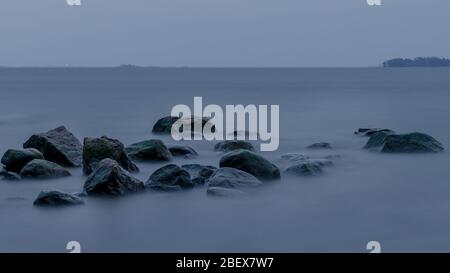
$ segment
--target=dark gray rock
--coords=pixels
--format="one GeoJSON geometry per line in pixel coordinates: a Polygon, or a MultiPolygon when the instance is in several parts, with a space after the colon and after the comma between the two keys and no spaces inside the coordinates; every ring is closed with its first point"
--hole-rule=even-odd
{"type": "Polygon", "coordinates": [[[190,174],[185,170],[178,166],[174,164],[169,164],[155,171],[150,177],[146,183],[146,187],[153,190],[164,191],[178,191],[194,187],[194,184],[191,180],[190,174]]]}
{"type": "MultiPolygon", "coordinates": [[[[180,119],[179,117],[171,116],[167,116],[160,119],[155,123],[153,127],[152,132],[158,134],[171,134],[171,130],[174,123],[180,119]]],[[[186,121],[182,122],[186,124],[191,124],[191,131],[194,131],[194,121],[200,118],[196,117],[193,116],[189,118],[182,118],[186,121]]],[[[204,117],[203,117],[201,121],[202,123],[202,128],[209,122],[210,118],[204,117]]],[[[213,124],[212,126],[212,130],[214,133],[215,128],[213,124]]],[[[182,132],[184,128],[181,128],[180,132],[182,132]]]]}
{"type": "Polygon", "coordinates": [[[44,159],[43,155],[38,150],[34,149],[27,149],[23,150],[9,149],[4,154],[1,160],[1,163],[5,165],[5,169],[12,172],[19,173],[26,164],[34,159],[44,159]]]}
{"type": "Polygon", "coordinates": [[[378,132],[376,133],[371,135],[368,141],[364,147],[364,149],[378,150],[382,148],[386,140],[386,139],[390,134],[391,133],[382,132],[378,132]]]}
{"type": "Polygon", "coordinates": [[[224,167],[215,171],[211,177],[206,181],[207,188],[213,187],[228,188],[235,189],[252,188],[261,186],[262,182],[257,179],[256,177],[249,173],[233,168],[224,167]]]}
{"type": "Polygon", "coordinates": [[[208,166],[197,164],[185,164],[187,165],[182,165],[183,170],[184,169],[190,174],[192,182],[197,185],[204,185],[206,180],[217,170],[217,168],[212,166],[208,166]]]}
{"type": "Polygon", "coordinates": [[[271,180],[280,179],[280,172],[277,166],[276,166],[269,161],[263,157],[251,151],[245,150],[237,150],[228,153],[223,156],[220,161],[220,167],[227,167],[239,169],[243,171],[247,172],[253,175],[259,179],[264,181],[271,180]]]}
{"type": "Polygon", "coordinates": [[[226,140],[220,142],[215,145],[214,149],[215,151],[224,152],[228,152],[240,149],[252,151],[256,151],[255,150],[252,144],[248,142],[240,140],[226,140]]]}
{"type": "Polygon", "coordinates": [[[444,151],[443,145],[435,139],[429,135],[415,132],[415,133],[406,134],[398,135],[388,135],[385,139],[384,143],[381,149],[381,152],[386,153],[436,153],[444,151]]]}
{"type": "Polygon", "coordinates": [[[310,145],[306,148],[311,149],[331,149],[332,147],[329,143],[323,142],[318,142],[320,143],[315,143],[311,145],[310,145]]]}
{"type": "Polygon", "coordinates": [[[3,176],[2,180],[9,181],[17,181],[21,179],[21,176],[18,174],[14,172],[3,172],[5,173],[1,173],[0,176],[3,176]]]}
{"type": "Polygon", "coordinates": [[[198,153],[192,148],[188,146],[176,145],[169,147],[169,149],[170,153],[174,156],[182,156],[188,158],[190,158],[198,156],[198,153]]]}
{"type": "Polygon", "coordinates": [[[213,197],[233,198],[239,197],[246,196],[246,193],[240,190],[228,188],[218,187],[208,187],[207,190],[207,195],[213,197]]]}
{"type": "Polygon", "coordinates": [[[322,167],[318,164],[313,162],[305,162],[288,167],[285,171],[285,173],[294,175],[299,176],[314,176],[319,175],[323,173],[322,167]]]}
{"type": "Polygon", "coordinates": [[[148,140],[135,143],[127,147],[126,150],[128,156],[134,160],[145,161],[168,161],[172,159],[172,154],[163,142],[164,141],[154,139],[152,140],[148,140]]]}
{"type": "Polygon", "coordinates": [[[58,190],[53,190],[49,191],[42,191],[34,202],[34,205],[41,206],[60,206],[79,205],[84,204],[84,202],[81,198],[76,196],[76,195],[65,193],[58,190]]]}
{"type": "Polygon", "coordinates": [[[122,168],[120,164],[114,160],[107,158],[98,163],[96,168],[89,176],[85,182],[83,191],[89,195],[103,195],[120,196],[128,193],[141,191],[145,188],[143,182],[131,176],[129,172],[122,168]]]}
{"type": "Polygon", "coordinates": [[[21,177],[26,178],[46,179],[53,178],[66,177],[71,175],[69,171],[64,168],[56,163],[45,160],[38,159],[34,159],[24,166],[20,174],[21,177]]]}
{"type": "Polygon", "coordinates": [[[24,148],[34,148],[40,151],[43,155],[45,159],[67,167],[76,167],[81,166],[82,160],[82,146],[79,140],[63,126],[57,128],[44,133],[36,134],[30,137],[23,145],[24,148]]]}
{"type": "Polygon", "coordinates": [[[118,140],[109,138],[105,136],[100,137],[102,138],[84,138],[83,157],[83,170],[84,174],[89,175],[97,166],[100,161],[107,158],[115,160],[118,163],[126,170],[132,172],[138,172],[139,170],[137,166],[131,161],[126,152],[123,144],[118,140]]]}
{"type": "Polygon", "coordinates": [[[371,136],[376,133],[381,132],[383,132],[389,134],[395,134],[395,132],[394,131],[389,129],[371,128],[359,128],[354,134],[360,135],[363,136],[371,136]]]}

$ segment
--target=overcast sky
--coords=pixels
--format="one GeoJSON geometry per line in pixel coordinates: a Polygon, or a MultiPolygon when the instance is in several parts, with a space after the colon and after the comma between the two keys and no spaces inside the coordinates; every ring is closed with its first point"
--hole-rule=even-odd
{"type": "Polygon", "coordinates": [[[82,0],[82,7],[69,7],[65,0],[0,0],[0,65],[22,66],[41,65],[106,66],[123,64],[174,66],[375,66],[387,58],[398,57],[433,56],[450,57],[450,0],[383,0],[382,7],[369,7],[365,0],[82,0]]]}

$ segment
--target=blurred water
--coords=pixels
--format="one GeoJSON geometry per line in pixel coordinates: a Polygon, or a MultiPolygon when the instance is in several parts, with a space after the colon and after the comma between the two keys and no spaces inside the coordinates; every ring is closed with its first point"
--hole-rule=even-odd
{"type": "MultiPolygon", "coordinates": [[[[208,198],[203,188],[181,193],[143,193],[116,199],[87,197],[85,205],[71,208],[38,208],[31,204],[41,190],[55,188],[70,192],[81,191],[84,180],[80,169],[71,169],[73,177],[46,181],[0,182],[0,251],[64,252],[67,241],[80,241],[85,252],[177,252],[227,251],[284,252],[329,252],[333,251],[364,252],[367,242],[375,240],[381,243],[383,251],[450,251],[450,157],[447,152],[439,155],[380,155],[360,150],[366,139],[352,134],[359,127],[386,127],[402,132],[421,131],[433,135],[448,148],[450,144],[450,69],[230,69],[50,69],[0,69],[0,154],[8,148],[19,147],[32,134],[64,125],[79,138],[105,135],[119,139],[126,144],[157,137],[151,134],[152,124],[159,118],[168,114],[175,103],[192,105],[194,96],[203,96],[204,104],[279,104],[281,120],[280,150],[262,155],[275,162],[283,153],[298,152],[318,156],[338,153],[341,157],[323,176],[314,178],[283,178],[246,198],[228,200],[208,198]],[[328,141],[335,147],[332,151],[312,152],[303,148],[317,141],[328,141]]],[[[175,159],[177,164],[198,163],[218,165],[220,155],[213,152],[214,142],[186,142],[201,154],[198,159],[175,159]]],[[[139,164],[141,171],[137,176],[145,181],[155,169],[164,164],[139,164]]],[[[168,144],[175,143],[169,137],[162,137],[168,144]]]]}

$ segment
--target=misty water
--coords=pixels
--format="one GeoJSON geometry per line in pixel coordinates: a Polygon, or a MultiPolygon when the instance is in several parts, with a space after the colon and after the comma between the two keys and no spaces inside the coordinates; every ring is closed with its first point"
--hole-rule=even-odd
{"type": "MultiPolygon", "coordinates": [[[[323,175],[311,178],[282,176],[280,181],[272,183],[246,197],[229,199],[207,197],[203,187],[179,193],[163,193],[145,192],[118,198],[86,197],[84,206],[45,208],[33,206],[33,201],[41,190],[58,189],[69,192],[80,192],[85,180],[80,168],[70,169],[72,177],[53,180],[0,181],[0,251],[66,252],[66,242],[79,241],[84,252],[310,252],[367,252],[366,245],[369,241],[380,241],[383,251],[450,251],[450,153],[411,155],[378,154],[361,149],[368,139],[352,134],[358,127],[384,127],[403,133],[418,131],[432,135],[446,147],[450,149],[450,69],[384,69],[380,68],[340,69],[167,69],[47,69],[0,69],[0,154],[10,148],[19,148],[32,134],[47,131],[63,124],[80,139],[105,135],[121,140],[125,145],[150,138],[162,138],[168,145],[176,143],[168,136],[153,136],[150,129],[156,120],[169,114],[175,104],[192,105],[194,96],[202,96],[205,104],[280,104],[280,148],[276,151],[261,154],[276,164],[282,154],[295,152],[313,156],[340,155],[333,166],[326,168],[323,175]],[[305,149],[307,145],[321,141],[331,142],[333,150],[315,151],[305,149]]],[[[214,142],[200,141],[183,141],[197,150],[200,156],[193,159],[173,159],[176,164],[200,163],[218,166],[221,154],[213,152],[214,142]]],[[[145,182],[153,171],[166,163],[137,163],[141,170],[136,176],[145,182]]]]}

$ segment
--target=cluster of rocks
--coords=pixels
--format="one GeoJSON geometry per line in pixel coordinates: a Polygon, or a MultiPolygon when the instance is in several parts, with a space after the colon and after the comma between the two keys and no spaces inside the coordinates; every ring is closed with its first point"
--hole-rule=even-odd
{"type": "MultiPolygon", "coordinates": [[[[324,173],[324,169],[335,164],[333,160],[338,157],[332,155],[316,158],[297,153],[283,154],[276,165],[257,153],[251,143],[243,140],[229,140],[218,142],[213,149],[222,154],[218,167],[198,164],[187,164],[180,166],[170,163],[173,157],[193,158],[199,155],[192,147],[178,145],[167,147],[163,141],[155,139],[142,141],[126,146],[119,141],[105,136],[97,138],[85,138],[82,144],[72,133],[62,126],[47,132],[33,135],[23,145],[23,149],[8,149],[0,160],[3,165],[0,175],[7,180],[60,178],[71,175],[67,168],[82,167],[84,173],[87,177],[81,194],[70,194],[55,190],[41,192],[35,201],[34,205],[78,205],[84,203],[82,197],[99,195],[118,196],[147,190],[168,192],[189,190],[195,187],[205,187],[208,196],[229,197],[245,195],[251,190],[280,179],[282,172],[287,175],[298,177],[316,176],[324,173]],[[133,173],[140,172],[135,161],[149,161],[168,162],[168,164],[156,170],[145,182],[133,177],[133,173]]],[[[364,148],[387,153],[407,153],[440,152],[444,150],[442,144],[430,136],[422,133],[398,134],[388,129],[377,129],[361,128],[355,134],[370,137],[364,148]]],[[[165,117],[155,124],[153,131],[159,133],[167,133],[177,118],[165,117]]],[[[319,142],[306,147],[308,149],[333,149],[329,143],[319,142]]],[[[203,120],[205,125],[209,120],[203,120]]]]}
{"type": "Polygon", "coordinates": [[[436,153],[443,152],[444,148],[442,144],[430,135],[423,133],[416,132],[403,134],[398,134],[391,130],[387,129],[360,129],[356,132],[360,132],[365,136],[369,136],[369,139],[364,147],[366,149],[386,153],[436,153]]]}

